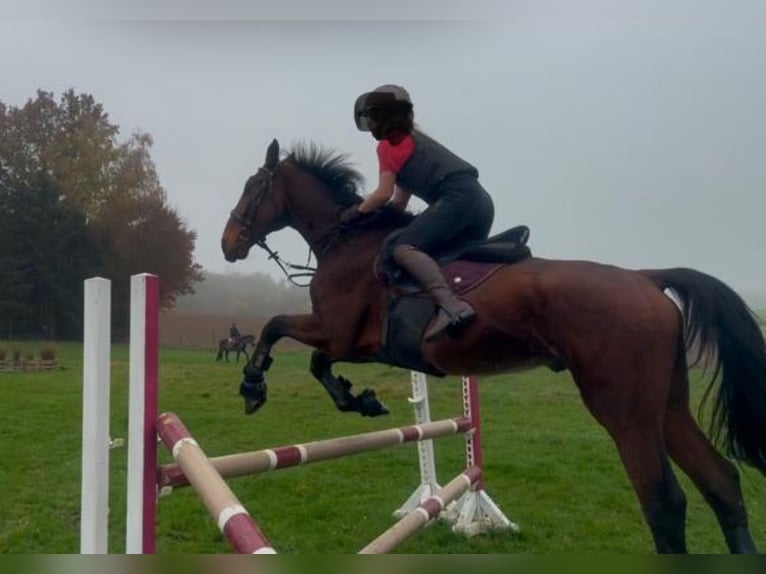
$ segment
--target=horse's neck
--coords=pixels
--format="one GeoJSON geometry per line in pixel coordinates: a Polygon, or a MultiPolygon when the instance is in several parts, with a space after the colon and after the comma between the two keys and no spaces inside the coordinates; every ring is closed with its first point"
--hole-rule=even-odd
{"type": "Polygon", "coordinates": [[[338,222],[337,217],[339,207],[332,199],[331,193],[319,182],[312,176],[296,168],[289,171],[286,197],[286,209],[290,216],[290,226],[300,234],[315,254],[321,251],[322,245],[332,233],[338,222]]]}
{"type": "Polygon", "coordinates": [[[349,252],[354,255],[347,263],[354,266],[358,263],[369,266],[373,263],[384,238],[397,228],[361,230],[344,234],[339,230],[338,214],[345,207],[337,203],[328,187],[310,174],[292,165],[286,174],[285,210],[289,213],[290,226],[302,236],[316,256],[319,263],[324,259],[348,256],[349,252]]]}

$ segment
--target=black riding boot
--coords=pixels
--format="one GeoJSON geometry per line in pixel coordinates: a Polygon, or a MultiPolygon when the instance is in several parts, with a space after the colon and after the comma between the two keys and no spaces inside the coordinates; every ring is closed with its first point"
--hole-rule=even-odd
{"type": "Polygon", "coordinates": [[[437,263],[428,254],[409,246],[399,246],[394,249],[393,256],[394,260],[410,274],[440,307],[439,311],[432,325],[424,334],[424,340],[428,342],[438,339],[448,332],[456,337],[476,316],[476,312],[470,304],[456,297],[446,282],[437,263]]]}

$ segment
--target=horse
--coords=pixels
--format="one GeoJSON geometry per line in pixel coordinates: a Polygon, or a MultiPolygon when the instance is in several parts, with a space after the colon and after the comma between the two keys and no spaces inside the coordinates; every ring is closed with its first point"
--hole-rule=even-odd
{"type": "MultiPolygon", "coordinates": [[[[418,343],[418,354],[430,372],[437,374],[498,373],[543,366],[568,370],[588,411],[610,434],[635,493],[658,553],[686,553],[686,497],[671,467],[670,459],[691,478],[715,514],[731,553],[755,553],[735,462],[750,465],[766,475],[766,345],[756,317],[734,290],[710,275],[688,268],[631,270],[596,262],[546,259],[530,255],[512,264],[500,264],[464,296],[479,315],[458,337],[418,343]],[[711,361],[703,404],[712,416],[705,435],[691,410],[688,369],[702,359],[711,361]]],[[[268,147],[264,165],[246,180],[243,192],[229,216],[221,240],[224,258],[231,262],[246,258],[254,244],[268,250],[266,236],[289,225],[298,232],[316,256],[316,267],[310,285],[311,313],[273,316],[264,326],[240,387],[246,413],[255,412],[266,400],[265,372],[272,363],[271,348],[285,336],[313,347],[309,370],[325,388],[339,410],[374,416],[388,411],[369,388],[353,396],[350,381],[333,373],[334,362],[382,362],[407,367],[406,361],[391,360],[383,330],[393,291],[379,279],[376,261],[382,242],[413,216],[384,206],[374,223],[340,226],[337,213],[362,199],[357,192],[363,178],[349,163],[346,155],[303,142],[282,155],[276,138],[268,147]]]]}
{"type": "Polygon", "coordinates": [[[248,345],[255,347],[255,337],[252,333],[238,337],[234,338],[229,337],[219,340],[217,354],[215,360],[218,362],[225,358],[225,362],[229,362],[229,353],[236,351],[236,362],[238,363],[240,358],[240,354],[244,354],[247,361],[249,357],[247,350],[248,345]]]}

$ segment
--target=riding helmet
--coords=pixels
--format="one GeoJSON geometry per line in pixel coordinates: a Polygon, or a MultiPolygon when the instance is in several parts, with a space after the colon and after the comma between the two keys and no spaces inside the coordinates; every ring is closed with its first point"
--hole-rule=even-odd
{"type": "MultiPolygon", "coordinates": [[[[365,92],[357,98],[354,108],[354,118],[357,128],[361,131],[370,131],[367,121],[368,116],[379,124],[391,123],[384,121],[394,116],[402,116],[406,123],[411,124],[413,120],[413,105],[409,94],[406,89],[400,86],[391,84],[384,84],[369,92],[365,92]]],[[[389,128],[394,126],[384,126],[389,128]]]]}

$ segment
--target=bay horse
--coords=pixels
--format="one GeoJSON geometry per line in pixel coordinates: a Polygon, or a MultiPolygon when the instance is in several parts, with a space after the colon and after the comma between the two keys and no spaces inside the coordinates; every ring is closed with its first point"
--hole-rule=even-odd
{"type": "Polygon", "coordinates": [[[234,338],[229,337],[219,340],[218,345],[217,354],[215,359],[217,362],[223,359],[227,362],[229,362],[229,352],[236,352],[236,362],[238,363],[240,358],[240,354],[244,354],[246,359],[249,360],[247,349],[248,345],[255,347],[255,336],[250,334],[249,334],[234,338]]]}
{"type": "MultiPolygon", "coordinates": [[[[658,552],[682,553],[687,551],[685,525],[686,499],[670,465],[670,458],[689,476],[714,511],[731,553],[756,553],[741,492],[737,467],[714,448],[716,442],[728,456],[766,473],[766,344],[757,320],[740,297],[720,280],[693,269],[629,270],[596,262],[548,260],[531,256],[510,265],[502,265],[464,296],[479,314],[457,340],[449,337],[419,345],[423,360],[438,374],[499,373],[545,365],[569,371],[589,412],[610,433],[638,499],[658,552]],[[691,413],[687,357],[688,349],[696,349],[691,361],[708,358],[715,367],[703,402],[713,410],[708,439],[691,413]],[[667,289],[676,295],[676,304],[664,293],[667,289]]],[[[272,361],[270,350],[278,340],[287,336],[315,348],[309,370],[326,389],[339,409],[373,416],[388,412],[369,389],[354,397],[349,381],[332,373],[335,362],[374,362],[386,357],[381,333],[390,293],[373,271],[382,240],[413,216],[385,207],[375,225],[345,228],[338,224],[337,214],[362,198],[356,193],[362,179],[343,156],[311,144],[299,144],[282,158],[276,139],[268,147],[265,164],[249,177],[224,229],[221,249],[229,262],[246,258],[252,245],[264,246],[267,235],[289,225],[299,232],[316,256],[316,270],[310,282],[312,313],[274,316],[263,328],[240,389],[247,413],[252,413],[266,401],[265,373],[272,361]]]]}

